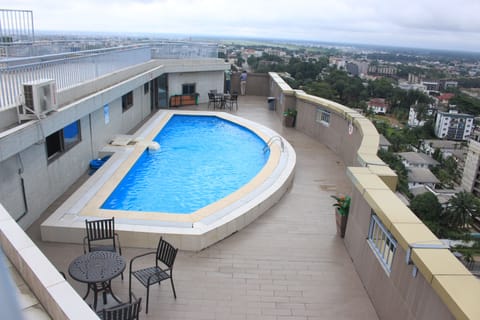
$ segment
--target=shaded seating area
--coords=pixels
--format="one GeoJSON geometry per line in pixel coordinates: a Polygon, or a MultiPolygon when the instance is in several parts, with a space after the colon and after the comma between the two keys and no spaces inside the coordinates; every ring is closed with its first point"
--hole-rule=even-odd
{"type": "Polygon", "coordinates": [[[134,257],[130,260],[129,287],[130,301],[132,301],[132,276],[138,280],[146,289],[146,313],[148,313],[150,285],[159,284],[165,280],[170,279],[171,284],[174,297],[176,300],[176,294],[173,279],[173,267],[178,250],[179,249],[175,248],[161,237],[160,238],[156,251],[145,253],[134,257]],[[152,266],[144,268],[136,269],[134,263],[141,259],[149,256],[153,256],[152,266]]]}

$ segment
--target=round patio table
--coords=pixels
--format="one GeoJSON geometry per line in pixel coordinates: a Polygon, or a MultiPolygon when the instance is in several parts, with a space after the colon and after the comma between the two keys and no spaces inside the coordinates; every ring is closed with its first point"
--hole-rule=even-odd
{"type": "Polygon", "coordinates": [[[86,283],[88,286],[87,291],[83,299],[86,299],[91,289],[94,293],[93,309],[96,310],[97,306],[97,297],[99,292],[103,292],[103,301],[106,305],[106,294],[109,293],[117,302],[122,303],[114,294],[111,288],[111,280],[120,275],[126,269],[126,262],[124,258],[115,252],[103,251],[93,251],[78,257],[71,262],[68,270],[71,277],[79,282],[86,283]]]}

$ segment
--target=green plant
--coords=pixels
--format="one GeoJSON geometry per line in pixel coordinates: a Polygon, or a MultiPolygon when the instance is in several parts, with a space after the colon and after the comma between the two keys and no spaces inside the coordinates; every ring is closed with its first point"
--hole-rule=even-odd
{"type": "Polygon", "coordinates": [[[348,216],[349,212],[350,205],[351,199],[349,196],[343,196],[339,197],[332,195],[331,197],[335,199],[336,201],[337,202],[332,205],[337,208],[340,215],[344,216],[348,216]]]}
{"type": "Polygon", "coordinates": [[[295,109],[289,108],[282,114],[286,117],[296,117],[297,113],[297,110],[295,109]]]}

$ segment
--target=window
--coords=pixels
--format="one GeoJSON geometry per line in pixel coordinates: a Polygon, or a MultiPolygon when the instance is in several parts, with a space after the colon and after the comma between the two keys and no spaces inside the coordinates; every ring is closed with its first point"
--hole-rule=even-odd
{"type": "Polygon", "coordinates": [[[51,160],[56,158],[66,151],[70,149],[75,145],[81,141],[80,125],[80,121],[76,121],[67,126],[60,130],[46,137],[47,159],[51,160]]]}
{"type": "Polygon", "coordinates": [[[195,83],[190,83],[192,84],[183,84],[182,87],[182,94],[194,94],[196,91],[196,87],[195,83]]]}
{"type": "Polygon", "coordinates": [[[390,274],[391,270],[392,263],[397,246],[397,242],[389,232],[384,226],[378,217],[374,214],[372,214],[369,228],[368,239],[367,241],[387,273],[390,274]]]}
{"type": "Polygon", "coordinates": [[[144,94],[148,94],[149,92],[149,83],[148,82],[144,84],[144,94]]]}
{"type": "Polygon", "coordinates": [[[122,96],[122,111],[124,112],[133,106],[133,91],[131,91],[126,94],[122,96]]]}
{"type": "Polygon", "coordinates": [[[319,123],[320,123],[326,126],[329,126],[330,120],[330,112],[321,108],[317,108],[316,111],[316,122],[319,123]]]}

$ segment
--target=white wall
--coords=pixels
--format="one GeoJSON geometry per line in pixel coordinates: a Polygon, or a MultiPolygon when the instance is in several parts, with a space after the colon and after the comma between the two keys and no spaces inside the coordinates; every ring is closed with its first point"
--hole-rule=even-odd
{"type": "Polygon", "coordinates": [[[215,89],[219,92],[224,92],[224,71],[212,71],[210,72],[204,72],[200,73],[196,72],[191,72],[193,73],[186,72],[169,74],[168,79],[169,93],[169,97],[178,94],[182,94],[182,84],[195,83],[196,85],[196,91],[200,94],[199,99],[199,103],[203,103],[208,102],[208,94],[209,90],[215,89]]]}

